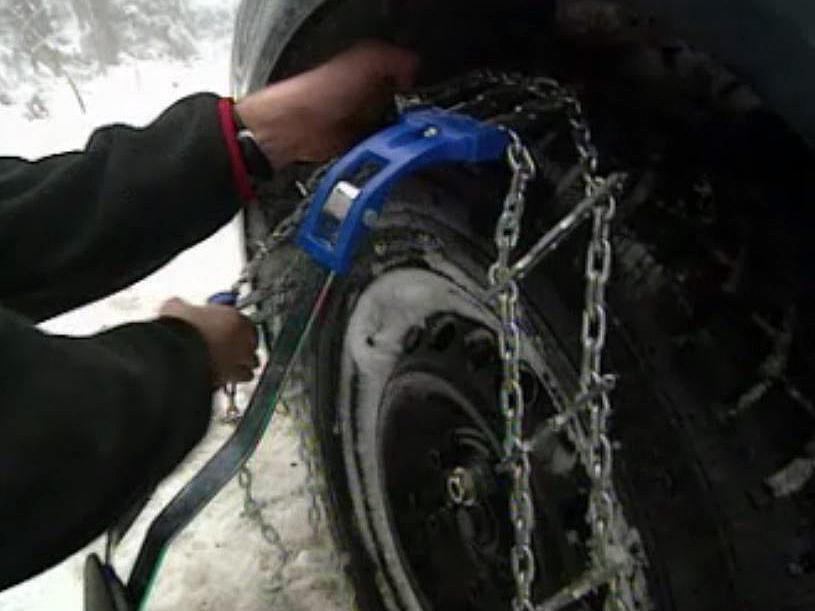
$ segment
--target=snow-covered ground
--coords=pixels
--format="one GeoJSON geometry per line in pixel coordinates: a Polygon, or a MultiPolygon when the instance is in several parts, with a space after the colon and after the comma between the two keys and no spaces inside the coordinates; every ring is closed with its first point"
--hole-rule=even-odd
{"type": "MultiPolygon", "coordinates": [[[[172,545],[147,608],[154,611],[176,609],[255,611],[319,609],[325,611],[342,608],[325,528],[316,536],[306,524],[307,502],[300,489],[304,482],[304,470],[297,453],[297,438],[290,418],[277,416],[251,462],[256,498],[266,502],[263,515],[280,531],[291,556],[282,573],[282,590],[275,577],[281,564],[277,550],[262,538],[258,527],[241,514],[243,495],[234,480],[172,545]]],[[[110,69],[105,76],[77,82],[88,113],[82,114],[75,97],[64,80],[46,84],[44,96],[51,114],[47,119],[25,120],[23,104],[0,106],[0,155],[17,155],[31,158],[82,147],[93,128],[112,121],[143,125],[181,96],[203,90],[228,93],[229,37],[217,40],[199,43],[199,57],[189,62],[150,61],[130,62],[110,69]]],[[[240,231],[235,221],[204,242],[186,252],[151,277],[111,297],[45,323],[43,327],[52,333],[85,334],[122,322],[150,318],[165,299],[176,294],[196,303],[232,283],[241,265],[240,231]]],[[[84,551],[30,581],[0,593],[0,611],[82,610],[82,569],[88,550],[103,551],[101,539],[84,551]]],[[[160,489],[120,548],[116,558],[119,573],[126,576],[149,520],[228,435],[231,427],[214,420],[207,437],[160,489]]]]}

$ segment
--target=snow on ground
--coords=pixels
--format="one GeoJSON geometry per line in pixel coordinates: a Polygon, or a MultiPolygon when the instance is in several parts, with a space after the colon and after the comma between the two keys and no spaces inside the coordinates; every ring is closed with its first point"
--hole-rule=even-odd
{"type": "MultiPolygon", "coordinates": [[[[301,491],[304,475],[292,422],[283,415],[276,417],[251,462],[256,497],[265,502],[264,517],[279,529],[292,557],[284,568],[282,592],[273,581],[280,564],[277,550],[261,537],[258,527],[241,515],[243,495],[233,480],[171,547],[147,609],[157,611],[176,609],[253,611],[318,609],[325,611],[342,608],[324,527],[316,536],[306,524],[307,503],[301,491]]],[[[82,147],[94,127],[115,121],[143,125],[181,96],[203,90],[228,93],[229,38],[201,44],[200,57],[187,63],[162,61],[132,62],[110,69],[104,77],[77,83],[88,110],[84,116],[66,82],[54,80],[44,95],[51,113],[47,120],[24,120],[22,106],[0,107],[0,155],[17,155],[31,158],[82,147]]],[[[235,221],[204,242],[186,252],[151,277],[111,297],[45,323],[42,327],[53,333],[84,334],[122,322],[151,318],[163,300],[175,294],[196,303],[231,284],[241,265],[240,227],[235,221]]],[[[36,578],[0,594],[0,611],[82,610],[82,570],[87,549],[36,578]]],[[[205,440],[191,454],[185,463],[163,484],[117,553],[117,568],[126,576],[150,519],[225,439],[231,428],[215,420],[205,440]]],[[[88,548],[102,553],[101,539],[88,548]]]]}

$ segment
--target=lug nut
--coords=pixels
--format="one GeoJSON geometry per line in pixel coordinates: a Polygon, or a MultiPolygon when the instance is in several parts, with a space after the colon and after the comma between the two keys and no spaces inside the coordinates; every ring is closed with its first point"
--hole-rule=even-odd
{"type": "Polygon", "coordinates": [[[447,484],[447,490],[449,498],[455,505],[470,506],[474,505],[477,499],[475,483],[474,479],[470,471],[462,467],[456,467],[448,477],[447,484]]]}

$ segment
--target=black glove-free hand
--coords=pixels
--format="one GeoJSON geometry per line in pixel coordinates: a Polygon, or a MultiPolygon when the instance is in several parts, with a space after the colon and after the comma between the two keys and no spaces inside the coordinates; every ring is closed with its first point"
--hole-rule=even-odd
{"type": "Polygon", "coordinates": [[[242,122],[254,135],[259,145],[273,166],[280,167],[295,161],[322,162],[347,149],[379,123],[392,104],[394,92],[408,89],[413,83],[418,67],[418,57],[411,51],[385,43],[369,41],[354,46],[313,69],[250,94],[236,104],[235,109],[242,122]]]}

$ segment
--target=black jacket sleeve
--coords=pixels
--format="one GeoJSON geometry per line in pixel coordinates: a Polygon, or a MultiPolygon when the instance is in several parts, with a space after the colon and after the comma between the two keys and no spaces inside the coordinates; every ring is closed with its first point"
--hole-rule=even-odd
{"type": "Polygon", "coordinates": [[[34,161],[0,158],[0,590],[49,567],[93,539],[176,466],[205,432],[209,422],[212,378],[202,337],[186,323],[167,319],[127,325],[87,338],[50,337],[31,324],[102,296],[136,281],[224,224],[239,208],[214,96],[203,94],[180,101],[144,130],[115,125],[93,133],[86,150],[34,161]]]}
{"type": "Polygon", "coordinates": [[[117,125],[95,131],[84,151],[58,155],[33,162],[17,159],[0,159],[0,304],[38,321],[109,294],[149,274],[184,249],[210,235],[238,211],[238,197],[232,181],[231,166],[217,111],[217,97],[200,93],[175,104],[144,130],[117,125]]]}
{"type": "Polygon", "coordinates": [[[125,325],[89,338],[67,338],[44,335],[15,314],[5,311],[0,318],[0,387],[3,396],[0,414],[0,590],[47,568],[87,544],[166,476],[203,436],[210,419],[211,381],[204,342],[193,328],[180,321],[165,319],[150,323],[125,325]]]}

